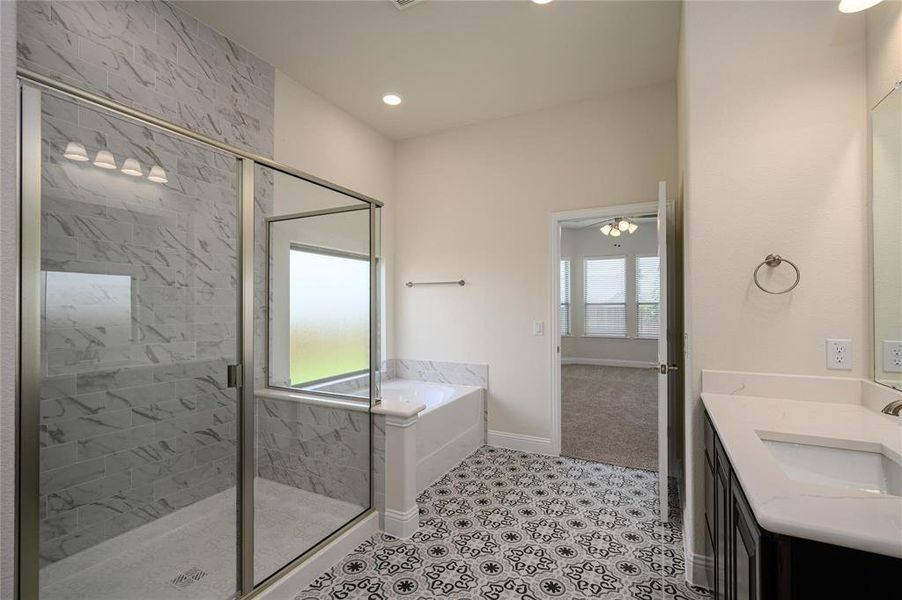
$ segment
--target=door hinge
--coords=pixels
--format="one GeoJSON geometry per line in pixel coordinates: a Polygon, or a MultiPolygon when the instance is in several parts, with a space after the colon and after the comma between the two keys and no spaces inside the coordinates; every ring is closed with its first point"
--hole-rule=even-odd
{"type": "Polygon", "coordinates": [[[237,388],[242,386],[243,382],[243,372],[241,364],[233,364],[227,366],[227,386],[230,388],[237,388]]]}

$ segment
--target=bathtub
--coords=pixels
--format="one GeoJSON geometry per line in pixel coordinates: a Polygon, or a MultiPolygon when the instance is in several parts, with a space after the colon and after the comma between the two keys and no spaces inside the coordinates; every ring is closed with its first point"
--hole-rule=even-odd
{"type": "Polygon", "coordinates": [[[381,395],[383,400],[395,404],[423,404],[427,407],[419,413],[416,429],[416,488],[419,493],[485,443],[485,413],[484,390],[480,387],[397,379],[382,382],[381,395]]]}

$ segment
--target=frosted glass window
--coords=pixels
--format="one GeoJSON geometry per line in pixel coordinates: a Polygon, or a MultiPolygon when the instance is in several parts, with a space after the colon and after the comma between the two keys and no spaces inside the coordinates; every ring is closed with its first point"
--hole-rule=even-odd
{"type": "Polygon", "coordinates": [[[562,259],[560,262],[560,335],[570,335],[570,304],[571,300],[570,295],[571,284],[570,279],[570,259],[562,259]]]}
{"type": "Polygon", "coordinates": [[[290,254],[290,338],[289,346],[290,380],[292,386],[324,381],[367,371],[369,367],[369,261],[364,257],[296,247],[292,247],[290,254]]]}
{"type": "Polygon", "coordinates": [[[659,257],[655,256],[639,256],[636,260],[637,302],[637,330],[639,338],[657,338],[659,334],[659,304],[660,282],[659,257]]]}
{"type": "Polygon", "coordinates": [[[620,257],[586,259],[584,264],[585,316],[585,336],[595,336],[626,337],[626,295],[625,258],[620,257]]]}

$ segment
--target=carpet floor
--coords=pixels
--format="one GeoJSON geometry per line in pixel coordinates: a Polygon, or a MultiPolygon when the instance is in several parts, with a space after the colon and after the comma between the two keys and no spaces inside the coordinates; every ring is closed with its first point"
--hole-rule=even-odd
{"type": "Polygon", "coordinates": [[[657,471],[658,467],[657,436],[657,376],[653,370],[646,369],[581,365],[562,365],[561,420],[561,455],[621,466],[657,471]]]}

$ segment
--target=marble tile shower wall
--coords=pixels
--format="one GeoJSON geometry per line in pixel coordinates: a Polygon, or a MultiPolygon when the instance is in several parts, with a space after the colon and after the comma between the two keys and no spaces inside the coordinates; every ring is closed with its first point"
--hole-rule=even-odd
{"type": "Polygon", "coordinates": [[[237,279],[237,163],[232,157],[181,141],[147,127],[45,94],[43,109],[42,223],[43,321],[40,445],[41,559],[51,563],[234,485],[236,458],[235,430],[236,394],[226,387],[226,365],[236,359],[237,279]],[[104,147],[120,159],[133,156],[144,165],[159,164],[167,171],[169,182],[162,185],[61,157],[69,139],[83,142],[91,154],[104,147]]]}
{"type": "MultiPolygon", "coordinates": [[[[235,359],[235,173],[232,159],[122,120],[45,95],[42,239],[45,294],[43,376],[41,384],[41,559],[50,563],[235,485],[234,393],[224,388],[225,363],[235,359]],[[170,181],[163,186],[61,159],[66,140],[83,141],[90,154],[107,147],[120,158],[133,155],[145,166],[161,164],[170,181]]],[[[49,1],[18,2],[18,59],[21,66],[140,109],[213,138],[271,157],[273,145],[274,68],[165,1],[49,1]]]]}
{"type": "Polygon", "coordinates": [[[257,472],[259,477],[356,504],[363,509],[369,505],[370,493],[370,413],[308,404],[295,401],[265,398],[258,400],[257,433],[257,472]]]}
{"type": "Polygon", "coordinates": [[[166,2],[129,0],[111,1],[31,0],[18,3],[17,26],[18,61],[21,66],[145,111],[210,137],[269,156],[273,150],[273,105],[275,72],[272,66],[202,23],[166,2]]]}

